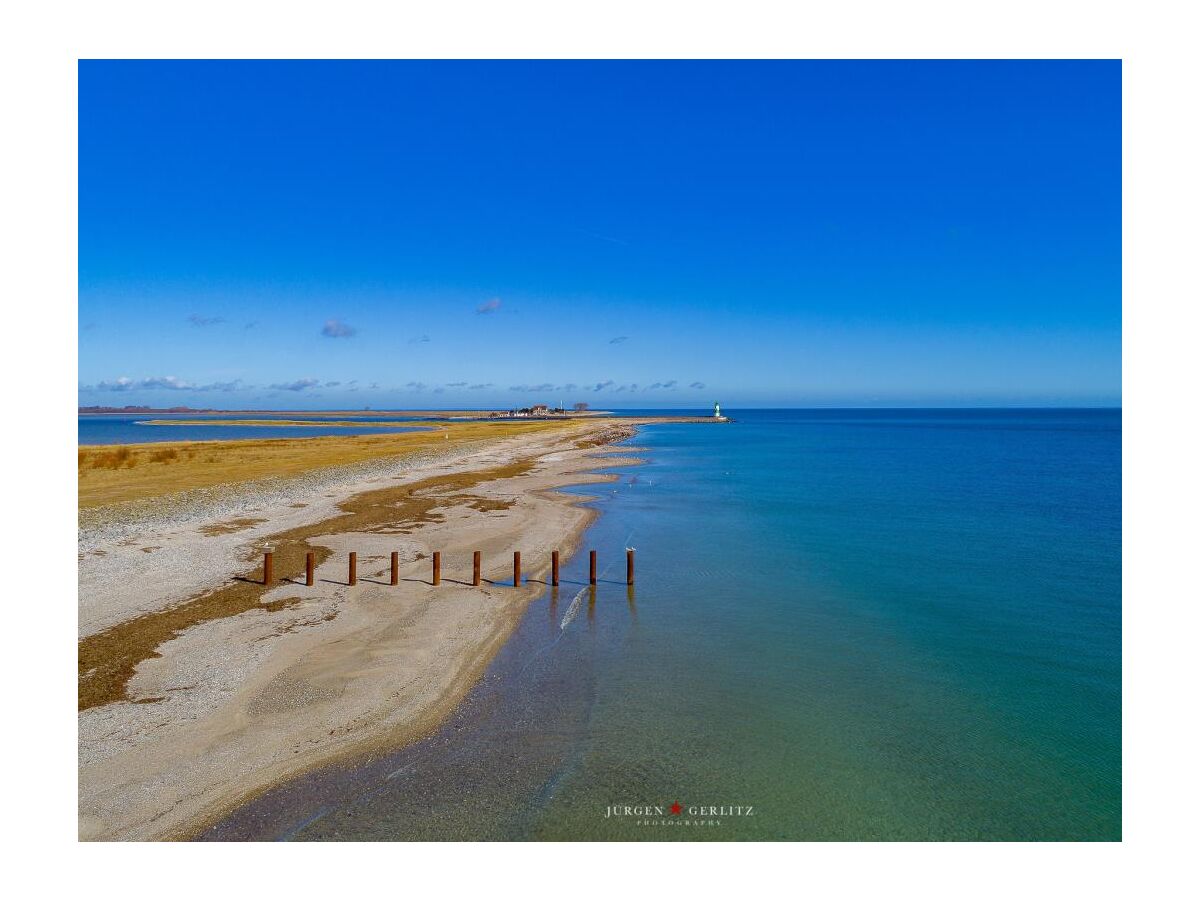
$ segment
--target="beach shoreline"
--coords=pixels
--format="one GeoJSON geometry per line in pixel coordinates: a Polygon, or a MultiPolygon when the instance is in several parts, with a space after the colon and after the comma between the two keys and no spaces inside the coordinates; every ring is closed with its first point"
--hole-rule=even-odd
{"type": "Polygon", "coordinates": [[[459,451],[405,458],[403,468],[298,488],[309,503],[290,502],[287,493],[271,496],[241,519],[214,522],[229,511],[198,506],[190,519],[184,507],[168,525],[149,518],[145,527],[81,526],[80,647],[104,640],[137,661],[117,696],[100,690],[79,717],[79,838],[86,840],[184,839],[281,781],[333,762],[403,745],[431,732],[457,705],[516,626],[527,605],[542,596],[552,548],[570,555],[596,512],[581,497],[558,492],[560,487],[611,480],[595,471],[636,451],[608,446],[635,433],[637,423],[600,419],[470,444],[459,451]],[[323,551],[314,587],[292,584],[293,569],[277,569],[279,583],[268,589],[253,584],[262,543],[292,532],[323,551]],[[199,594],[201,616],[146,653],[147,629],[171,627],[199,594]],[[201,553],[222,558],[223,564],[189,582],[186,572],[201,553]],[[466,575],[474,548],[483,551],[485,584],[472,588],[466,575]],[[523,550],[526,581],[518,591],[511,584],[512,550],[523,550]],[[428,583],[429,553],[443,552],[443,581],[437,588],[428,583]],[[241,590],[228,614],[211,614],[212,596],[241,590]],[[350,549],[359,553],[359,584],[345,584],[345,558],[350,549]],[[401,552],[400,586],[385,584],[390,550],[401,552]],[[386,523],[385,504],[397,504],[396,522],[386,523]]]}

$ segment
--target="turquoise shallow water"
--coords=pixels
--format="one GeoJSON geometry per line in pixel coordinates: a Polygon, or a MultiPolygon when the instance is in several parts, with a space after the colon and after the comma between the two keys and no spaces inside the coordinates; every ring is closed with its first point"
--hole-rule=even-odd
{"type": "Polygon", "coordinates": [[[734,411],[728,426],[646,427],[632,443],[645,449],[643,466],[617,468],[621,481],[600,491],[601,516],[585,538],[608,568],[593,598],[583,584],[587,557],[572,558],[558,594],[536,601],[479,686],[441,731],[411,747],[361,765],[329,768],[275,789],[209,831],[208,839],[1120,839],[1121,830],[1120,411],[1109,410],[734,411]],[[625,589],[622,551],[628,542],[639,552],[636,592],[625,589]],[[611,816],[613,807],[650,807],[628,816],[611,816]]]}

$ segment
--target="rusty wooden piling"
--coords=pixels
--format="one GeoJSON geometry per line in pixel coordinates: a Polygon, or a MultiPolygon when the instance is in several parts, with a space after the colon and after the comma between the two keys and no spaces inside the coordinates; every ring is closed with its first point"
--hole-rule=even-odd
{"type": "Polygon", "coordinates": [[[348,583],[352,586],[357,584],[357,556],[356,552],[349,552],[348,577],[348,583]]]}
{"type": "Polygon", "coordinates": [[[440,551],[434,551],[432,557],[432,583],[435,587],[440,584],[441,576],[441,555],[440,551]]]}
{"type": "Polygon", "coordinates": [[[473,558],[473,585],[478,587],[481,583],[481,551],[474,551],[473,558]]]}
{"type": "Polygon", "coordinates": [[[514,587],[519,587],[521,583],[521,555],[520,551],[514,551],[513,562],[513,567],[514,587]]]}
{"type": "Polygon", "coordinates": [[[560,554],[558,550],[554,550],[552,553],[552,586],[558,586],[560,579],[560,554]]]}
{"type": "Polygon", "coordinates": [[[634,550],[627,547],[627,585],[634,585],[634,550]]]}
{"type": "Polygon", "coordinates": [[[399,555],[397,551],[392,551],[390,559],[390,584],[394,586],[399,584],[399,555]]]}
{"type": "Polygon", "coordinates": [[[591,550],[589,554],[589,583],[594,586],[597,582],[597,553],[595,550],[591,550]]]}
{"type": "Polygon", "coordinates": [[[306,560],[305,569],[307,586],[313,586],[315,581],[314,573],[315,567],[315,552],[309,550],[306,554],[306,560]]]}
{"type": "Polygon", "coordinates": [[[263,585],[271,585],[274,579],[273,568],[273,550],[264,550],[263,567],[263,585]]]}

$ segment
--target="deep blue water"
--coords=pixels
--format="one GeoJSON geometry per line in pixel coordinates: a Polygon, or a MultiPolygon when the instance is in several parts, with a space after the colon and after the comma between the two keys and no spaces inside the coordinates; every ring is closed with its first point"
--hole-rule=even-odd
{"type": "Polygon", "coordinates": [[[579,553],[564,569],[569,584],[531,604],[520,628],[452,720],[432,737],[369,763],[315,773],[271,792],[215,828],[208,837],[324,839],[1120,839],[1121,831],[1121,419],[1120,410],[730,411],[731,425],[654,425],[634,438],[647,464],[615,468],[620,483],[584,489],[603,511],[583,545],[599,549],[604,575],[593,597],[583,585],[587,557],[579,553]],[[677,802],[684,813],[612,819],[609,806],[677,802]],[[631,593],[623,583],[623,547],[637,547],[638,583],[631,593]],[[754,806],[754,816],[695,814],[700,806],[754,806]]]}
{"type": "MultiPolygon", "coordinates": [[[[233,413],[212,414],[78,415],[78,445],[118,444],[181,441],[314,437],[339,435],[376,434],[412,430],[412,426],[391,428],[369,427],[269,426],[187,425],[158,426],[139,424],[151,420],[184,419],[188,421],[206,419],[295,419],[295,416],[255,413],[233,413]]],[[[417,420],[404,417],[355,416],[303,416],[305,421],[328,422],[353,420],[367,422],[411,422],[417,420]]]]}

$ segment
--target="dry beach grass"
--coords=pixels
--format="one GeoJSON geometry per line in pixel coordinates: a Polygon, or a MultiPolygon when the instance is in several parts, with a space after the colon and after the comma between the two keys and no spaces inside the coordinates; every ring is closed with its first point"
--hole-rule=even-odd
{"type": "Polygon", "coordinates": [[[81,509],[161,496],[185,490],[266,478],[285,477],[319,469],[448,448],[477,441],[584,428],[583,420],[559,421],[491,422],[478,421],[421,423],[430,430],[376,435],[319,437],[300,440],[276,439],[139,444],[124,446],[84,446],[78,450],[79,505],[81,509]]]}

